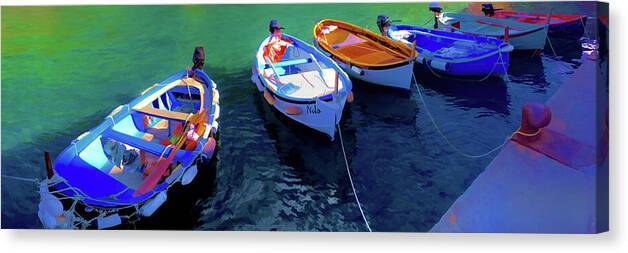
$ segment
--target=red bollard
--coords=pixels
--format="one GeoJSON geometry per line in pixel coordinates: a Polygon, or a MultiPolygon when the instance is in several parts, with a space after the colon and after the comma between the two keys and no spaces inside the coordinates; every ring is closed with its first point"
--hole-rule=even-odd
{"type": "Polygon", "coordinates": [[[523,135],[528,141],[533,141],[538,139],[540,131],[545,127],[551,122],[551,112],[549,108],[545,105],[540,103],[528,103],[523,106],[522,112],[522,117],[521,126],[519,130],[519,134],[523,135]]]}
{"type": "Polygon", "coordinates": [[[508,42],[509,38],[509,31],[510,29],[507,25],[504,29],[504,42],[508,42]]]}
{"type": "Polygon", "coordinates": [[[550,109],[546,105],[539,103],[529,103],[524,105],[522,112],[522,117],[521,126],[510,139],[518,143],[550,158],[560,163],[575,169],[579,169],[585,166],[589,166],[595,163],[595,152],[592,148],[585,144],[564,134],[551,129],[544,129],[550,124],[552,116],[550,109]]]}

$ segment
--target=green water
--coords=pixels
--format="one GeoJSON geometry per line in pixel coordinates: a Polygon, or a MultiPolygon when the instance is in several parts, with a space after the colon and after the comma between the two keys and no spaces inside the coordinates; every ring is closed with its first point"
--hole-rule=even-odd
{"type": "MultiPolygon", "coordinates": [[[[431,17],[426,3],[406,3],[402,4],[329,4],[259,5],[191,5],[169,6],[73,6],[51,7],[2,7],[2,153],[26,146],[37,146],[36,138],[72,128],[76,130],[73,134],[78,135],[87,128],[70,127],[84,123],[82,118],[88,115],[98,114],[103,116],[118,105],[124,103],[153,83],[190,64],[192,51],[195,46],[204,46],[207,54],[206,62],[211,70],[210,75],[216,78],[250,68],[251,60],[258,44],[266,36],[268,21],[273,18],[280,20],[286,32],[308,41],[311,36],[313,23],[324,18],[334,18],[375,29],[374,17],[384,12],[393,18],[416,24],[426,23],[431,17]]],[[[463,3],[452,3],[445,6],[452,11],[467,4],[463,3]]],[[[223,85],[230,85],[219,81],[223,85]]]]}

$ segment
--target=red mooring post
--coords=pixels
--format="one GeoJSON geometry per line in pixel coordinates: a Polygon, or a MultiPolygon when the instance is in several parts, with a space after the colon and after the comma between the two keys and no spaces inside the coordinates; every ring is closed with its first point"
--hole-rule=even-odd
{"type": "Polygon", "coordinates": [[[335,78],[335,85],[334,90],[335,94],[338,94],[339,84],[339,72],[336,71],[335,78]]]}
{"type": "Polygon", "coordinates": [[[47,174],[48,179],[51,179],[54,174],[52,166],[52,163],[51,158],[49,152],[45,151],[44,154],[45,163],[47,174]]]}
{"type": "Polygon", "coordinates": [[[508,42],[509,38],[509,31],[510,29],[507,25],[504,29],[504,42],[508,42]]]}
{"type": "Polygon", "coordinates": [[[549,125],[552,117],[550,109],[545,104],[539,103],[527,103],[523,106],[522,113],[522,117],[520,129],[519,131],[525,134],[531,136],[521,136],[522,139],[528,141],[534,141],[538,139],[540,135],[538,135],[539,131],[543,128],[549,125]]]}

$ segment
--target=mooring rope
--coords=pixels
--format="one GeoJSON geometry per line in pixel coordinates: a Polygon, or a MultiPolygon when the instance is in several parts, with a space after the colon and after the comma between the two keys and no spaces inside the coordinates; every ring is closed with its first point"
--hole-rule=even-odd
{"type": "Polygon", "coordinates": [[[555,51],[550,38],[549,36],[546,36],[548,43],[553,53],[555,58],[559,58],[558,57],[555,51]]]}
{"type": "MultiPolygon", "coordinates": [[[[586,28],[586,24],[585,26],[584,22],[582,18],[579,19],[580,21],[581,26],[582,24],[584,36],[588,38],[592,38],[592,36],[590,36],[586,28]]],[[[588,17],[586,18],[587,20],[588,22],[588,17]]]]}
{"type": "Polygon", "coordinates": [[[341,146],[348,175],[353,192],[355,198],[360,212],[364,221],[369,232],[372,232],[368,221],[361,206],[352,178],[344,146],[344,144],[340,127],[337,123],[337,125],[338,131],[340,139],[341,146]]]}
{"type": "Polygon", "coordinates": [[[430,17],[429,15],[429,19],[419,27],[425,27],[425,25],[426,25],[434,20],[431,15],[430,17]]]}
{"type": "Polygon", "coordinates": [[[424,100],[421,92],[415,77],[414,72],[412,75],[414,82],[416,88],[419,95],[420,100],[432,124],[436,130],[447,143],[451,147],[459,153],[464,156],[470,158],[481,158],[486,156],[500,149],[508,143],[512,135],[507,137],[504,142],[492,149],[484,153],[475,155],[466,153],[451,143],[451,142],[437,125],[424,100]]]}
{"type": "Polygon", "coordinates": [[[39,179],[29,178],[13,176],[6,175],[2,175],[3,179],[4,178],[12,179],[25,182],[30,182],[32,183],[39,184],[40,180],[39,179]]]}

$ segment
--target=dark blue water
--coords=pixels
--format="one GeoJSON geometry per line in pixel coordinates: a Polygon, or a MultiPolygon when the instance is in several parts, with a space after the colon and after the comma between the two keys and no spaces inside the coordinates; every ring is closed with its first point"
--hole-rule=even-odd
{"type": "MultiPolygon", "coordinates": [[[[286,120],[267,105],[248,81],[243,81],[225,89],[241,89],[243,96],[223,107],[228,108],[222,121],[223,125],[214,194],[197,204],[203,210],[194,229],[227,230],[282,230],[365,231],[366,227],[360,215],[345,169],[339,138],[332,142],[286,120]]],[[[347,107],[341,125],[345,148],[359,197],[372,228],[376,231],[426,231],[431,227],[492,159],[494,154],[481,159],[466,158],[447,145],[429,120],[415,89],[408,92],[381,88],[354,81],[355,101],[347,107]]],[[[580,42],[565,42],[561,44],[557,41],[557,57],[548,49],[540,57],[519,54],[512,57],[509,80],[491,79],[482,83],[440,79],[417,67],[415,71],[427,104],[437,124],[454,145],[468,154],[480,154],[498,145],[519,126],[521,108],[525,102],[545,102],[581,62],[580,42]]],[[[237,76],[243,80],[250,74],[244,71],[237,76]]]]}
{"type": "MultiPolygon", "coordinates": [[[[326,137],[287,120],[268,106],[250,80],[250,66],[234,69],[226,69],[210,64],[206,70],[219,85],[221,96],[220,138],[217,155],[210,166],[203,169],[190,187],[174,187],[167,202],[154,216],[127,228],[155,229],[344,231],[365,231],[366,227],[355,200],[347,173],[339,137],[330,142],[326,137]]],[[[493,158],[495,153],[480,159],[467,158],[448,145],[432,124],[414,86],[408,91],[392,90],[354,81],[355,102],[347,105],[340,125],[348,162],[365,215],[374,231],[428,231],[493,158]]],[[[538,57],[526,53],[512,55],[507,79],[493,78],[480,83],[438,78],[417,65],[415,71],[425,101],[436,123],[453,145],[468,154],[483,153],[502,143],[519,125],[522,106],[528,102],[545,102],[583,60],[581,42],[552,40],[556,55],[548,48],[538,57]]],[[[20,161],[12,164],[3,161],[3,171],[18,171],[33,164],[41,164],[40,154],[46,149],[57,155],[76,134],[98,124],[110,107],[83,118],[67,131],[36,136],[31,141],[40,145],[14,150],[1,157],[20,161]]],[[[40,227],[36,214],[37,195],[33,186],[27,183],[10,181],[3,178],[3,203],[11,203],[8,209],[3,205],[3,227],[40,227]],[[7,194],[8,190],[22,194],[7,194]]],[[[113,106],[130,101],[134,94],[122,94],[113,106]]]]}

